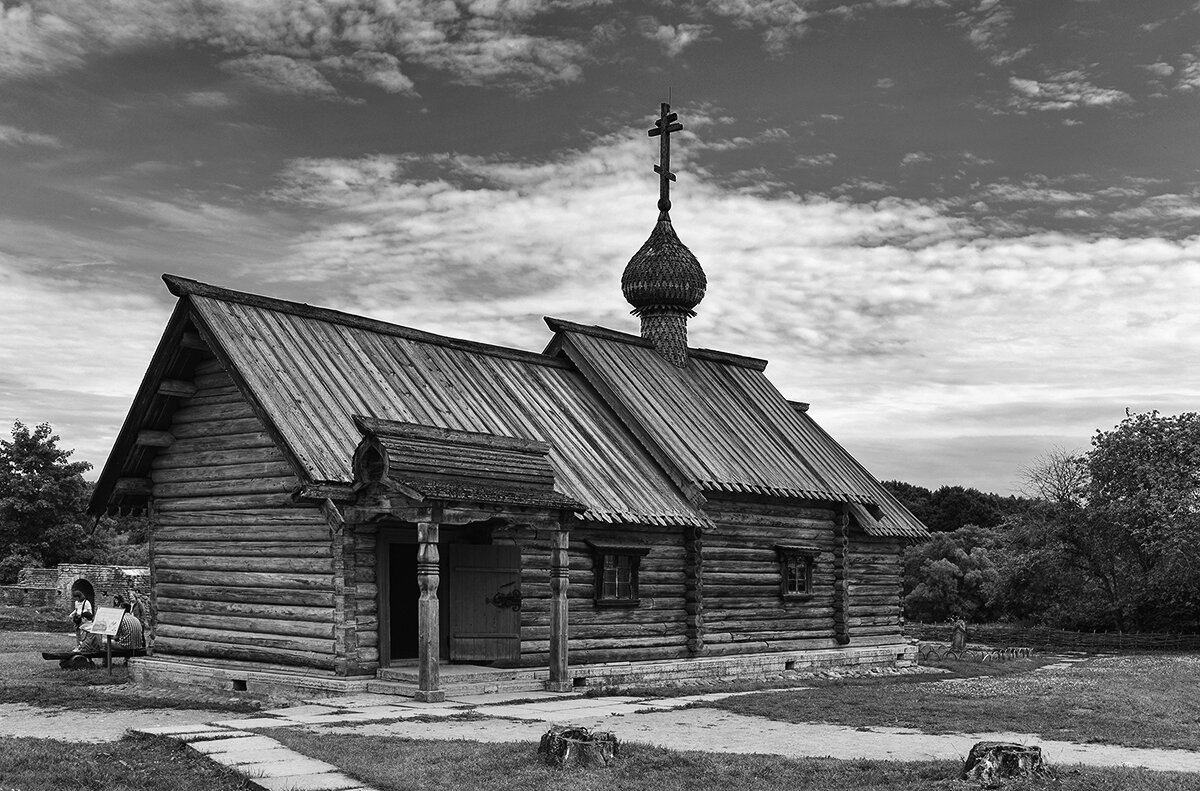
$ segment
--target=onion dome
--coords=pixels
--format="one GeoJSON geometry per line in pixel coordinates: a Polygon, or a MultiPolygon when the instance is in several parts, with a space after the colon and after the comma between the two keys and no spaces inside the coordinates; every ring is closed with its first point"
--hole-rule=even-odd
{"type": "Polygon", "coordinates": [[[692,309],[704,298],[707,282],[706,277],[696,257],[679,239],[672,226],[668,213],[663,210],[648,239],[629,261],[623,273],[621,282],[623,295],[634,308],[634,313],[639,315],[648,309],[659,308],[693,314],[692,309]]]}

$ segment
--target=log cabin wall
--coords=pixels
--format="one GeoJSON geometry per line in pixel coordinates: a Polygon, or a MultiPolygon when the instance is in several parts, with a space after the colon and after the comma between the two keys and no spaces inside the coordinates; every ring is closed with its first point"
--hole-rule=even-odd
{"type": "Polygon", "coordinates": [[[182,400],[172,419],[173,444],[162,449],[152,461],[155,519],[151,565],[155,654],[253,661],[324,670],[335,670],[335,581],[331,527],[316,504],[297,504],[290,495],[299,484],[290,465],[217,359],[209,357],[198,364],[194,374],[195,394],[182,400]]]}
{"type": "Polygon", "coordinates": [[[757,503],[711,501],[705,511],[715,525],[704,533],[703,554],[703,629],[704,651],[707,655],[731,655],[835,647],[834,600],[834,510],[822,508],[783,507],[757,503]],[[782,594],[783,581],[776,545],[808,545],[820,550],[813,562],[812,595],[802,600],[785,600],[782,594]]]}
{"type": "Polygon", "coordinates": [[[888,643],[902,640],[901,607],[903,566],[902,561],[903,539],[895,537],[871,536],[854,525],[849,534],[849,628],[852,644],[888,643]]]}
{"type": "MultiPolygon", "coordinates": [[[[620,661],[633,661],[684,657],[689,656],[685,602],[685,542],[682,527],[580,524],[571,528],[569,549],[570,575],[568,588],[569,626],[568,648],[570,665],[620,661]],[[639,563],[639,604],[635,607],[602,607],[595,604],[594,552],[588,541],[644,547],[648,550],[639,563]]],[[[549,660],[551,539],[541,537],[522,544],[522,572],[521,665],[526,666],[546,666],[549,660]]]]}

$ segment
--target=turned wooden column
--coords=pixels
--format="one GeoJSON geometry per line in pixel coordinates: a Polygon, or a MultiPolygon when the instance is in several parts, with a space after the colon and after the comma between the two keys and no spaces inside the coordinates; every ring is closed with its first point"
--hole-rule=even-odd
{"type": "Polygon", "coordinates": [[[419,681],[415,699],[424,702],[440,702],[445,700],[445,693],[439,689],[439,669],[440,649],[438,588],[440,579],[439,566],[439,526],[438,522],[418,522],[417,529],[418,546],[417,569],[417,580],[420,594],[419,603],[419,681]]]}
{"type": "Polygon", "coordinates": [[[848,546],[849,526],[849,507],[845,504],[840,504],[835,512],[834,527],[834,546],[833,550],[834,566],[833,611],[835,638],[838,643],[844,645],[850,643],[849,612],[849,550],[848,546]]]}
{"type": "Polygon", "coordinates": [[[569,532],[563,528],[554,532],[552,540],[550,579],[551,601],[551,635],[549,651],[549,679],[545,688],[551,691],[567,691],[572,685],[568,675],[568,601],[567,594],[569,582],[569,532]]]}

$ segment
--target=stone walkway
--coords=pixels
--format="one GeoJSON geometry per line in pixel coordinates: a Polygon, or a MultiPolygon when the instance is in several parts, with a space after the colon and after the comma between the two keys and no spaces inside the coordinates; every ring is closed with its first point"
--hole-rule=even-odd
{"type": "Polygon", "coordinates": [[[735,753],[765,753],[796,757],[830,757],[842,759],[928,760],[943,759],[961,760],[976,741],[991,740],[1038,744],[1051,764],[1079,763],[1100,766],[1138,766],[1156,770],[1200,773],[1200,752],[1064,742],[1021,733],[931,734],[902,728],[854,728],[814,723],[791,724],[709,708],[687,708],[689,704],[723,698],[727,693],[667,698],[617,696],[589,698],[573,693],[526,692],[462,696],[437,704],[424,704],[403,698],[369,694],[329,698],[234,719],[211,712],[171,711],[99,713],[81,721],[78,713],[45,711],[20,704],[0,704],[0,735],[33,735],[77,741],[81,722],[85,723],[89,740],[117,739],[127,729],[178,741],[245,776],[253,786],[267,791],[317,789],[332,791],[371,791],[336,767],[298,754],[256,731],[279,727],[301,727],[319,733],[352,733],[404,738],[512,742],[536,742],[551,723],[568,723],[614,732],[618,738],[675,749],[735,753]]]}
{"type": "Polygon", "coordinates": [[[486,742],[536,742],[551,723],[569,723],[613,732],[618,738],[675,749],[735,753],[765,753],[796,757],[831,757],[840,759],[929,760],[962,760],[975,742],[989,740],[1037,744],[1050,764],[1084,764],[1098,766],[1134,766],[1163,771],[1200,772],[1200,752],[1064,742],[1021,733],[931,734],[900,728],[853,728],[815,723],[793,724],[746,716],[711,708],[686,708],[692,703],[724,698],[728,694],[710,694],[671,698],[608,697],[588,698],[577,695],[535,692],[457,697],[436,705],[379,695],[361,695],[315,701],[305,705],[267,711],[253,717],[222,720],[201,728],[144,728],[140,731],[175,738],[246,776],[252,784],[269,791],[285,788],[370,791],[335,767],[291,752],[275,741],[252,733],[258,729],[297,726],[319,733],[347,733],[417,739],[464,740],[486,742]],[[472,719],[455,718],[469,712],[476,714],[472,719]]]}

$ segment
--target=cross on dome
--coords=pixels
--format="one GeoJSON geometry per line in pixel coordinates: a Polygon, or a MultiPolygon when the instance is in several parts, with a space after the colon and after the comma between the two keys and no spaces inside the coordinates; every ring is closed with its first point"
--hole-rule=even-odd
{"type": "Polygon", "coordinates": [[[682,124],[677,122],[678,114],[670,112],[670,104],[661,102],[661,112],[660,119],[655,122],[655,127],[647,131],[649,137],[660,136],[660,164],[654,166],[655,172],[660,174],[660,195],[658,203],[659,211],[668,212],[671,207],[669,192],[669,182],[677,180],[675,174],[670,171],[670,134],[684,129],[682,124]]]}

